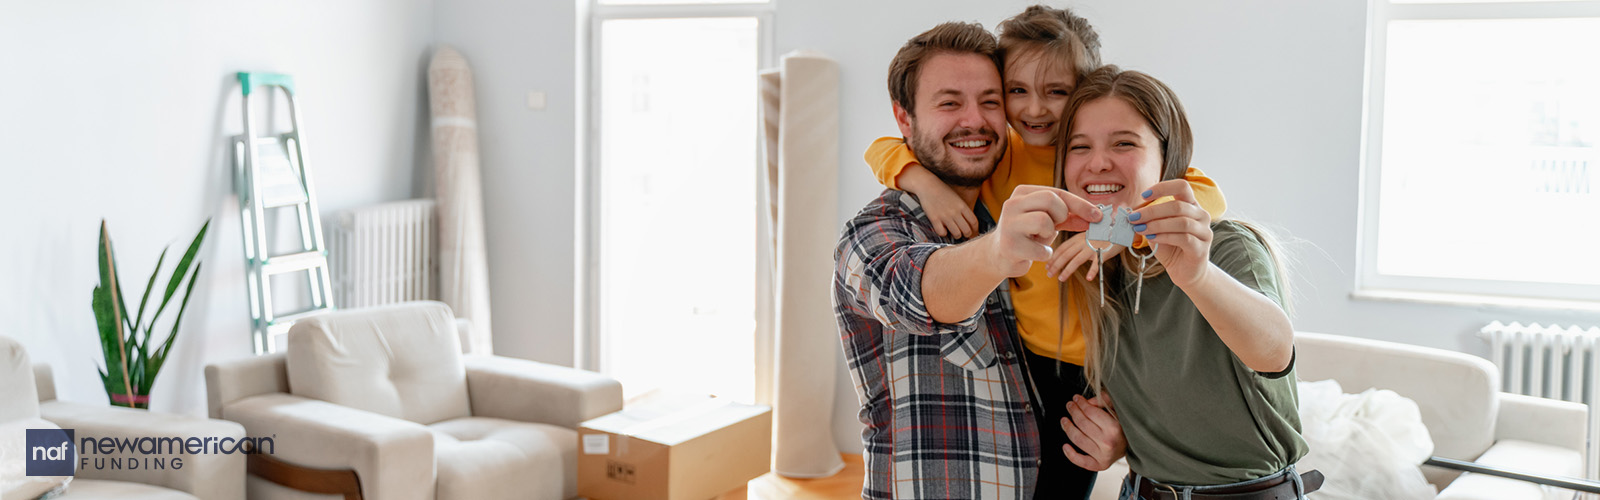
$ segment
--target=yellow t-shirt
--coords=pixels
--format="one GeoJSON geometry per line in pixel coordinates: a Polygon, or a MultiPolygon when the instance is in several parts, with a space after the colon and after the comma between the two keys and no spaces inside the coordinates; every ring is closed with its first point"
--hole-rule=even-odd
{"type": "MultiPolygon", "coordinates": [[[[1011,292],[1021,338],[1032,353],[1078,365],[1084,365],[1085,347],[1081,326],[1075,313],[1066,315],[1067,327],[1062,330],[1060,322],[1060,281],[1046,275],[1045,262],[1035,262],[1025,275],[1011,279],[1011,292]]],[[[980,189],[980,200],[997,218],[1004,203],[1017,186],[1027,184],[1050,186],[1054,184],[1056,146],[1035,146],[1026,144],[1016,132],[1008,128],[1009,148],[1004,153],[994,172],[980,189]]],[[[864,158],[880,182],[889,188],[899,189],[896,180],[906,166],[918,163],[914,154],[901,138],[883,137],[873,141],[864,154],[864,158]]],[[[1189,182],[1199,205],[1212,215],[1213,220],[1220,219],[1226,210],[1226,201],[1220,188],[1200,170],[1192,167],[1185,172],[1185,180],[1189,182]]],[[[1079,311],[1081,297],[1069,296],[1069,311],[1079,311]]]]}

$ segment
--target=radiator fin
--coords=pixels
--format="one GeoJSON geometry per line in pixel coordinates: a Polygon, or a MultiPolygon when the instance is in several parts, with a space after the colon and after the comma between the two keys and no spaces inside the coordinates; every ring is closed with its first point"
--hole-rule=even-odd
{"type": "Polygon", "coordinates": [[[1554,325],[1544,326],[1536,323],[1527,325],[1515,322],[1508,325],[1495,321],[1480,329],[1480,336],[1490,343],[1492,361],[1502,372],[1502,390],[1506,392],[1582,403],[1589,406],[1587,456],[1589,478],[1593,479],[1600,475],[1600,415],[1596,404],[1600,394],[1600,327],[1580,328],[1576,326],[1563,327],[1554,325]]]}
{"type": "Polygon", "coordinates": [[[342,211],[334,215],[329,232],[330,271],[333,275],[335,305],[341,308],[365,307],[416,300],[434,300],[437,296],[432,278],[436,264],[434,246],[435,202],[429,198],[386,203],[342,211]]]}

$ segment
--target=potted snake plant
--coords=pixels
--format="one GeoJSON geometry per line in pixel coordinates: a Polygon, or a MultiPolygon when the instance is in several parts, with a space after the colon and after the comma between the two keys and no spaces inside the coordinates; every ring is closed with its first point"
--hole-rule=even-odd
{"type": "Polygon", "coordinates": [[[96,319],[106,368],[98,370],[112,405],[144,409],[148,408],[150,390],[174,343],[188,302],[201,268],[201,263],[194,260],[209,227],[209,218],[196,235],[167,281],[164,292],[148,323],[144,323],[144,315],[168,249],[164,249],[139,301],[136,314],[131,314],[121,289],[113,246],[104,219],[101,224],[98,248],[99,285],[94,288],[92,304],[96,319]],[[155,338],[156,323],[186,280],[185,287],[169,332],[158,345],[155,338]]]}

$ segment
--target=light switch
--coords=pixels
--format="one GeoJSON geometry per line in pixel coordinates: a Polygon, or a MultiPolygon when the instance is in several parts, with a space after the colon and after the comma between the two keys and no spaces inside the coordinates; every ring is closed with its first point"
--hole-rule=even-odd
{"type": "Polygon", "coordinates": [[[529,108],[535,110],[543,110],[546,106],[546,95],[544,92],[536,90],[531,90],[527,93],[527,97],[526,101],[529,108]]]}

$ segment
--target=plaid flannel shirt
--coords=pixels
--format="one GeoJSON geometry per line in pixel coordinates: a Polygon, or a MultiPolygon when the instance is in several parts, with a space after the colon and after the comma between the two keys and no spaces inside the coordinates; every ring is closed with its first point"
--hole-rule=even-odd
{"type": "MultiPolygon", "coordinates": [[[[922,294],[922,271],[931,253],[958,241],[936,235],[914,195],[888,189],[846,224],[835,254],[834,304],[844,352],[860,403],[859,419],[867,426],[863,432],[865,471],[863,499],[915,498],[920,499],[1003,498],[1032,499],[1040,455],[1039,436],[1028,395],[1023,356],[1005,283],[990,294],[982,310],[957,324],[936,323],[927,311],[922,294]]],[[[979,203],[980,231],[987,231],[995,225],[979,203]]]]}

